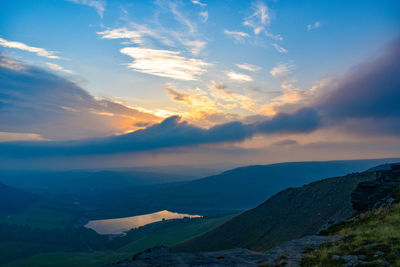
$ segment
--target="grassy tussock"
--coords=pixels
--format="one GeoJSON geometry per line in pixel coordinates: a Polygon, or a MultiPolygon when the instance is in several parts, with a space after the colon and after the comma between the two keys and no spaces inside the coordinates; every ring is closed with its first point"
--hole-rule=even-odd
{"type": "Polygon", "coordinates": [[[338,224],[320,233],[323,235],[339,235],[343,238],[336,242],[324,244],[315,250],[309,251],[307,256],[301,261],[301,266],[337,266],[343,264],[344,260],[333,255],[341,256],[348,255],[362,256],[363,266],[379,266],[385,262],[390,264],[390,266],[400,266],[400,203],[390,207],[367,212],[352,220],[338,224]]]}

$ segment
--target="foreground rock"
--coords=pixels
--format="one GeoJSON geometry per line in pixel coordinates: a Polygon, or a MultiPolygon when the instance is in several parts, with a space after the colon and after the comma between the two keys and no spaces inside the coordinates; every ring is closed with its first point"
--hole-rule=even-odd
{"type": "Polygon", "coordinates": [[[352,192],[351,196],[351,200],[353,208],[356,212],[361,213],[366,211],[384,207],[392,205],[394,203],[399,201],[398,193],[400,186],[400,164],[391,165],[391,170],[384,170],[376,171],[376,179],[372,181],[367,181],[359,183],[356,189],[352,192]]]}
{"type": "Polygon", "coordinates": [[[130,260],[120,262],[111,266],[135,266],[139,267],[156,266],[231,266],[252,266],[285,264],[285,266],[298,266],[303,255],[303,251],[308,248],[315,248],[324,243],[340,239],[336,236],[307,236],[300,239],[289,241],[280,246],[270,250],[265,253],[259,253],[251,250],[239,248],[235,249],[211,252],[187,253],[176,253],[170,252],[170,249],[166,247],[156,247],[137,254],[130,260]]]}

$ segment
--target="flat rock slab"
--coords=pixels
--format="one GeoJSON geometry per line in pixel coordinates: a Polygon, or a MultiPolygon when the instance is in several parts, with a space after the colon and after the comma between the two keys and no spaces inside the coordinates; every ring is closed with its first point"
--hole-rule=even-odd
{"type": "Polygon", "coordinates": [[[192,266],[259,266],[265,264],[273,265],[285,262],[287,266],[298,266],[303,255],[302,252],[307,248],[315,248],[324,243],[338,240],[339,236],[307,236],[305,237],[287,242],[280,246],[263,253],[240,248],[228,250],[211,252],[187,253],[173,253],[166,247],[156,247],[137,254],[130,260],[123,261],[111,266],[141,267],[154,266],[179,266],[183,267],[192,266]]]}

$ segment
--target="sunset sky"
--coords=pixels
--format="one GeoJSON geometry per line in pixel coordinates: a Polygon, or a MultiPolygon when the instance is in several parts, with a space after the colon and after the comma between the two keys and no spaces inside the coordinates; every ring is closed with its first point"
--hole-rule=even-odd
{"type": "Polygon", "coordinates": [[[258,164],[287,161],[400,157],[400,2],[396,0],[366,1],[291,1],[287,0],[253,1],[162,0],[152,1],[126,0],[1,0],[0,5],[0,168],[73,168],[154,165],[258,164]]]}

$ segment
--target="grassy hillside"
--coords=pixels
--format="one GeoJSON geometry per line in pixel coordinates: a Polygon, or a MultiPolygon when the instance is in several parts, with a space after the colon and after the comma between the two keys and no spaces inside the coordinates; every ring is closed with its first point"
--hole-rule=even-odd
{"type": "Polygon", "coordinates": [[[363,173],[355,173],[340,177],[331,178],[312,183],[299,188],[290,188],[282,191],[272,197],[257,207],[247,211],[235,217],[219,227],[201,236],[177,245],[173,249],[177,251],[202,251],[228,249],[236,247],[240,247],[247,248],[259,251],[264,251],[286,241],[317,233],[321,228],[330,223],[337,222],[352,215],[353,211],[350,201],[350,194],[359,182],[374,179],[376,174],[372,172],[365,172],[363,173]]]}
{"type": "Polygon", "coordinates": [[[325,244],[314,250],[308,252],[308,256],[304,258],[301,263],[302,266],[318,266],[322,267],[339,266],[345,263],[345,261],[351,257],[362,266],[400,266],[400,203],[391,207],[368,212],[363,214],[359,218],[336,225],[327,230],[322,232],[323,235],[339,235],[343,238],[336,242],[325,244]]]}
{"type": "Polygon", "coordinates": [[[90,230],[84,229],[57,229],[47,230],[36,228],[30,228],[26,226],[8,225],[0,224],[0,265],[3,264],[10,266],[102,266],[109,263],[113,263],[123,259],[131,258],[133,254],[158,245],[172,246],[183,241],[206,232],[220,225],[232,216],[206,219],[168,220],[148,225],[129,231],[125,237],[118,237],[111,240],[106,236],[100,236],[90,230]],[[40,238],[41,235],[46,238],[40,238]]]}

